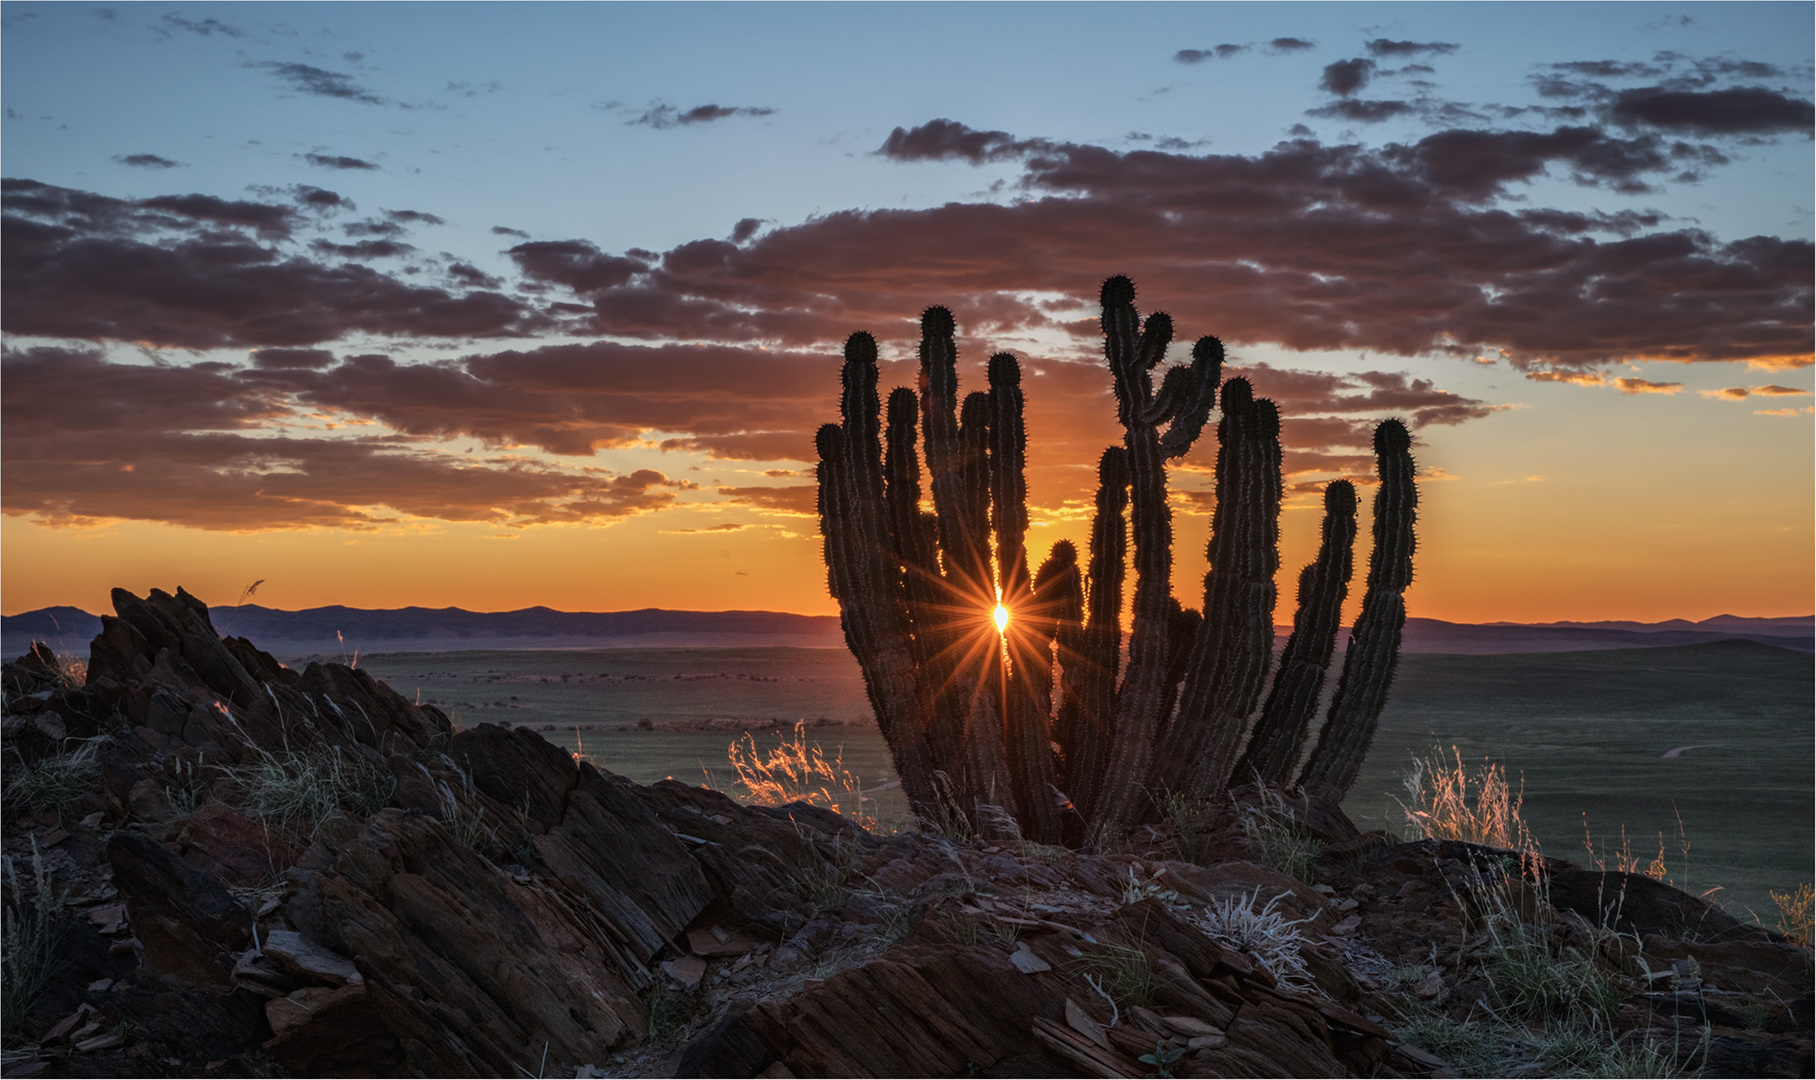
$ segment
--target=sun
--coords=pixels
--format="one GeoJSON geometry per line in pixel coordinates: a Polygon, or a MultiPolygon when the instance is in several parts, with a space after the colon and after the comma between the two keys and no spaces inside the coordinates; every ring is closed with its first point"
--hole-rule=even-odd
{"type": "Polygon", "coordinates": [[[1009,620],[1009,610],[999,602],[994,609],[993,616],[995,624],[998,630],[999,634],[1005,633],[1009,620]]]}

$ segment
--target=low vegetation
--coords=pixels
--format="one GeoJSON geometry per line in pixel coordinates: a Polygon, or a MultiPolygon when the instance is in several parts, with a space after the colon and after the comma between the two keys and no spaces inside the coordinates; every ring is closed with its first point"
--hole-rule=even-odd
{"type": "Polygon", "coordinates": [[[67,805],[96,789],[99,784],[101,772],[97,757],[100,739],[78,741],[75,746],[43,758],[31,764],[9,767],[4,789],[4,802],[10,809],[27,814],[52,813],[60,815],[67,805]]]}
{"type": "Polygon", "coordinates": [[[284,824],[312,837],[318,833],[323,822],[339,811],[364,817],[382,809],[395,789],[396,780],[387,770],[358,754],[336,746],[318,745],[299,751],[286,746],[275,752],[254,746],[251,763],[221,768],[243,809],[256,820],[284,824]]]}
{"type": "Polygon", "coordinates": [[[0,947],[0,1027],[9,1043],[21,1033],[21,1023],[62,963],[54,947],[64,900],[54,890],[34,836],[29,857],[22,868],[14,855],[0,857],[0,868],[3,872],[3,943],[0,947]]]}

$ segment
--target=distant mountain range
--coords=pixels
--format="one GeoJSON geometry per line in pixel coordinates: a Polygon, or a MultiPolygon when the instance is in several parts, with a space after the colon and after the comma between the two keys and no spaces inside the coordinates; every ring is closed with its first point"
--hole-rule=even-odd
{"type": "MultiPolygon", "coordinates": [[[[838,618],[758,611],[697,612],[656,609],[616,612],[561,612],[542,606],[507,612],[474,612],[456,608],[357,609],[341,606],[285,611],[250,605],[211,608],[214,625],[222,634],[247,637],[263,648],[286,657],[385,652],[431,652],[500,649],[655,647],[845,646],[838,618]]],[[[1696,622],[1678,619],[1658,623],[1592,622],[1457,624],[1434,619],[1408,618],[1403,645],[1407,652],[1469,654],[1577,651],[1683,645],[1739,639],[1806,652],[1816,652],[1816,617],[1752,618],[1723,615],[1696,622]]],[[[99,617],[70,606],[46,608],[0,618],[0,652],[10,659],[27,650],[33,640],[47,641],[55,650],[86,654],[87,643],[101,630],[99,617]]]]}

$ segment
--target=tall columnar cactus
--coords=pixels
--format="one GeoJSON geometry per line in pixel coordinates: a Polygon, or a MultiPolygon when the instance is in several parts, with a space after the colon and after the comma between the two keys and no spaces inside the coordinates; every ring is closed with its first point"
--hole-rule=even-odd
{"type": "MultiPolygon", "coordinates": [[[[989,359],[989,390],[959,398],[953,320],[946,308],[929,308],[922,318],[920,396],[904,388],[890,393],[886,425],[879,420],[875,342],[862,332],[847,341],[841,422],[818,433],[820,506],[830,588],[911,806],[925,823],[991,829],[1010,819],[1031,840],[1076,842],[1153,818],[1161,791],[1215,794],[1233,779],[1284,783],[1297,760],[1331,660],[1350,573],[1356,497],[1347,480],[1327,488],[1323,546],[1302,574],[1293,633],[1251,737],[1249,729],[1270,669],[1282,486],[1278,410],[1238,378],[1223,387],[1213,526],[1202,616],[1171,596],[1172,534],[1164,464],[1189,452],[1217,402],[1224,348],[1213,336],[1198,339],[1189,362],[1154,378],[1174,334],[1167,315],[1138,316],[1133,283],[1116,276],[1102,290],[1102,329],[1125,439],[1103,454],[1086,566],[1070,541],[1060,541],[1030,576],[1022,388],[1017,359],[1002,352],[989,359]],[[1127,570],[1135,575],[1125,669],[1121,618],[1127,570]],[[921,456],[930,479],[933,512],[922,510],[921,456]],[[1012,614],[1000,634],[990,618],[999,600],[1012,614]]],[[[1381,477],[1368,591],[1323,733],[1299,783],[1339,796],[1352,783],[1391,683],[1410,576],[1415,495],[1407,430],[1391,420],[1376,432],[1381,477]]]]}

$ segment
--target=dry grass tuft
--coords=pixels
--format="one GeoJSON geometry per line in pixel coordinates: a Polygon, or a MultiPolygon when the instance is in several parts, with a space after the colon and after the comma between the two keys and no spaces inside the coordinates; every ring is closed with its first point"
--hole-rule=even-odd
{"type": "Polygon", "coordinates": [[[1768,892],[1778,910],[1777,928],[1785,936],[1806,949],[1811,948],[1813,924],[1816,920],[1816,892],[1809,883],[1802,883],[1789,893],[1768,892]]]}
{"type": "Polygon", "coordinates": [[[1450,762],[1437,747],[1428,759],[1416,759],[1402,781],[1411,801],[1400,804],[1406,820],[1406,838],[1454,839],[1520,852],[1537,852],[1537,844],[1521,817],[1523,781],[1519,791],[1511,790],[1500,764],[1487,760],[1479,773],[1471,775],[1454,745],[1450,762]]]}
{"type": "Polygon", "coordinates": [[[825,807],[875,832],[881,826],[874,812],[864,807],[874,802],[862,792],[859,776],[842,766],[842,747],[829,760],[821,746],[805,739],[806,722],[798,720],[791,736],[778,736],[778,746],[764,754],[749,731],[728,746],[727,757],[745,791],[744,802],[765,806],[779,806],[796,801],[825,807]]]}

